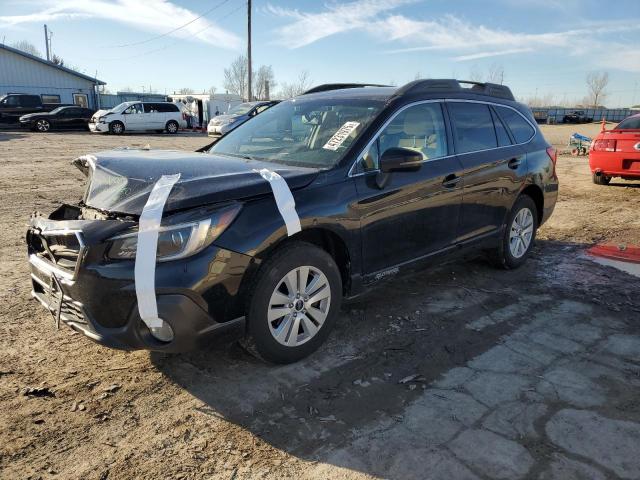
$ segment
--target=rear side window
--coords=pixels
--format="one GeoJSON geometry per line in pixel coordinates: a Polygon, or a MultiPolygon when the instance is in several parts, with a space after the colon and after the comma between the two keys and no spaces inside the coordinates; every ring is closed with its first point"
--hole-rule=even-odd
{"type": "Polygon", "coordinates": [[[157,111],[165,113],[172,112],[177,112],[179,111],[178,107],[174,104],[168,103],[158,103],[157,105],[156,103],[157,111]]]}
{"type": "Polygon", "coordinates": [[[144,112],[147,113],[155,113],[160,111],[158,107],[158,104],[152,103],[144,103],[144,112]]]}
{"type": "Polygon", "coordinates": [[[524,118],[524,117],[512,109],[503,107],[495,107],[498,113],[509,129],[515,139],[516,143],[524,143],[530,140],[534,136],[535,132],[533,128],[524,118]]]}
{"type": "Polygon", "coordinates": [[[458,153],[464,153],[495,148],[497,147],[497,143],[496,134],[492,117],[488,105],[475,103],[459,102],[452,102],[447,104],[449,109],[454,126],[456,146],[458,153]]]}
{"type": "Polygon", "coordinates": [[[498,142],[498,146],[502,147],[503,146],[510,146],[512,143],[508,133],[503,123],[500,119],[495,112],[492,112],[496,134],[498,142]]]}

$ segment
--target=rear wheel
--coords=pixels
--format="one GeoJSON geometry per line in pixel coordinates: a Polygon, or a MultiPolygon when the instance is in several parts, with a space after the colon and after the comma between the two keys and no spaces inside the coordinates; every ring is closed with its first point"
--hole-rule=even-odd
{"type": "Polygon", "coordinates": [[[600,174],[593,173],[592,176],[593,183],[599,185],[607,185],[610,183],[611,177],[600,174]]]}
{"type": "Polygon", "coordinates": [[[177,122],[172,120],[166,123],[166,131],[171,134],[174,134],[178,132],[179,126],[177,122]]]}
{"type": "Polygon", "coordinates": [[[534,243],[538,225],[538,214],[536,205],[532,198],[527,195],[521,195],[516,201],[511,211],[508,216],[507,221],[503,228],[503,233],[499,244],[497,248],[490,253],[494,264],[502,268],[510,269],[517,268],[525,262],[530,253],[534,243]]]}
{"type": "Polygon", "coordinates": [[[41,133],[48,132],[50,129],[50,124],[49,120],[41,119],[36,121],[35,128],[38,132],[43,132],[41,133]]]}
{"type": "Polygon", "coordinates": [[[109,124],[109,129],[110,133],[118,135],[123,133],[125,129],[124,125],[122,122],[118,121],[114,121],[109,124]]]}
{"type": "Polygon", "coordinates": [[[342,286],[340,272],[334,260],[327,252],[309,243],[299,242],[290,244],[273,255],[265,264],[258,275],[248,309],[248,330],[247,347],[265,360],[276,363],[290,363],[301,359],[312,353],[324,342],[335,322],[340,306],[342,294],[342,286]]]}

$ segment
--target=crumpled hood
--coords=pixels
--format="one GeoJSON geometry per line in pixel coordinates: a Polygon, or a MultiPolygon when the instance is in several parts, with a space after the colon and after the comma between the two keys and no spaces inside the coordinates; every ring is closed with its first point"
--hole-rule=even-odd
{"type": "Polygon", "coordinates": [[[168,150],[117,149],[80,157],[73,162],[90,180],[83,200],[88,206],[110,212],[132,215],[140,215],[154,185],[162,175],[181,174],[180,179],[174,186],[165,205],[165,212],[173,211],[227,201],[245,199],[270,193],[272,187],[255,171],[265,168],[278,173],[284,178],[292,191],[305,186],[314,180],[320,170],[313,168],[295,167],[233,157],[204,153],[168,150]]]}

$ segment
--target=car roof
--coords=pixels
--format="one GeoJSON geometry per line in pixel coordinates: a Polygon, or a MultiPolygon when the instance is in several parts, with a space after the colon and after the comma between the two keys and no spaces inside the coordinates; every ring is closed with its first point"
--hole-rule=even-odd
{"type": "Polygon", "coordinates": [[[365,87],[349,88],[329,90],[313,93],[306,94],[296,97],[297,98],[340,98],[368,99],[387,100],[397,91],[398,87],[365,87]]]}

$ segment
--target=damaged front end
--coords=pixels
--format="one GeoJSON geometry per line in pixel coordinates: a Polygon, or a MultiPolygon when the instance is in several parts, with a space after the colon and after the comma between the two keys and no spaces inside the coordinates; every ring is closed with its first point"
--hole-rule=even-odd
{"type": "Polygon", "coordinates": [[[243,276],[253,263],[250,256],[215,246],[214,240],[231,224],[241,208],[241,203],[231,199],[198,205],[189,192],[195,187],[198,193],[222,199],[226,196],[206,189],[201,175],[196,178],[186,176],[186,184],[178,186],[164,213],[159,231],[155,280],[158,315],[166,324],[166,329],[153,332],[141,320],[137,303],[135,280],[136,247],[140,214],[156,178],[163,173],[162,168],[142,174],[143,167],[127,162],[108,162],[124,153],[117,151],[103,165],[97,156],[84,156],[73,162],[87,175],[89,181],[83,200],[77,205],[62,205],[46,217],[38,214],[32,215],[26,235],[33,296],[52,313],[56,325],[64,324],[106,346],[122,349],[143,349],[174,352],[192,350],[212,335],[230,331],[239,332],[243,327],[243,305],[240,298],[243,276]],[[123,174],[128,169],[137,171],[123,174]]]}

